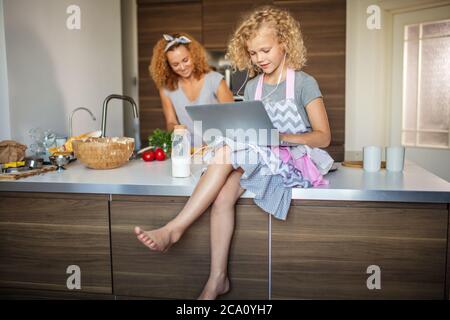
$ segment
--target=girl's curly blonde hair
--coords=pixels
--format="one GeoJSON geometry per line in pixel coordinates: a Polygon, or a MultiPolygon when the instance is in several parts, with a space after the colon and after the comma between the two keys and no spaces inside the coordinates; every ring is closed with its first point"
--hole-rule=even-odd
{"type": "MultiPolygon", "coordinates": [[[[166,53],[164,50],[168,42],[162,37],[156,44],[153,49],[153,53],[149,69],[150,74],[158,89],[165,88],[171,91],[176,90],[178,87],[179,76],[173,71],[168,61],[166,53]]],[[[203,74],[208,73],[211,69],[207,61],[206,53],[204,47],[189,34],[181,32],[181,33],[170,34],[175,38],[182,36],[184,36],[191,40],[191,42],[187,44],[175,44],[167,51],[171,51],[180,46],[185,46],[188,51],[190,52],[194,66],[193,74],[195,78],[199,80],[203,74]]]]}
{"type": "Polygon", "coordinates": [[[226,56],[231,62],[233,68],[241,71],[247,69],[249,70],[249,76],[253,77],[262,71],[262,70],[251,62],[251,58],[248,51],[247,42],[255,37],[259,30],[264,26],[268,26],[274,30],[280,44],[282,44],[287,53],[286,64],[289,68],[296,70],[300,70],[306,65],[306,49],[304,44],[299,22],[295,20],[288,11],[272,6],[263,6],[246,15],[234,33],[229,43],[226,56]]]}

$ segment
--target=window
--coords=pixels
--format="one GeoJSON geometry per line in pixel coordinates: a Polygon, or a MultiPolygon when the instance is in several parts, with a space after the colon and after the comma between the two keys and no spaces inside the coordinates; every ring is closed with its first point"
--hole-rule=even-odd
{"type": "Polygon", "coordinates": [[[405,26],[404,38],[403,99],[402,140],[402,144],[406,146],[442,148],[449,148],[450,98],[450,20],[445,20],[405,26]]]}

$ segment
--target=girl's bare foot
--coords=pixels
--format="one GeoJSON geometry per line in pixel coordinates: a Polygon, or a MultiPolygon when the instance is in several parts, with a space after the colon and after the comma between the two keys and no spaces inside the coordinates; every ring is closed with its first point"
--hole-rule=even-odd
{"type": "Polygon", "coordinates": [[[165,252],[176,242],[178,241],[179,237],[175,236],[167,227],[163,227],[155,230],[147,231],[142,230],[141,228],[136,226],[134,230],[135,234],[136,234],[139,241],[152,250],[156,251],[165,252]]]}
{"type": "Polygon", "coordinates": [[[225,275],[213,276],[211,274],[201,294],[198,298],[198,300],[214,300],[220,295],[222,295],[226,293],[230,290],[230,283],[229,278],[225,275]]]}

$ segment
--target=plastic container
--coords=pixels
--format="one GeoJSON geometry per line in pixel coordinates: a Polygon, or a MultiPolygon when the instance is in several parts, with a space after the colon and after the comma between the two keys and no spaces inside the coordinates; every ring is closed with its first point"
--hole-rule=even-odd
{"type": "Polygon", "coordinates": [[[176,125],[172,137],[171,159],[172,163],[172,176],[178,178],[184,178],[190,176],[191,155],[191,139],[190,134],[186,126],[182,125],[176,125]]]}

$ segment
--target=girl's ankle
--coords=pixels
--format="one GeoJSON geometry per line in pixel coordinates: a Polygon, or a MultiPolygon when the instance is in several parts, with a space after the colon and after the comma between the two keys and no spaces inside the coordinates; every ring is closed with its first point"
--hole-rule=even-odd
{"type": "Polygon", "coordinates": [[[227,272],[218,271],[220,272],[211,271],[213,272],[210,272],[209,278],[215,280],[226,280],[228,277],[227,272]]]}
{"type": "Polygon", "coordinates": [[[166,227],[168,229],[171,242],[171,243],[175,243],[178,242],[184,232],[184,231],[179,228],[172,226],[168,224],[166,227]]]}

